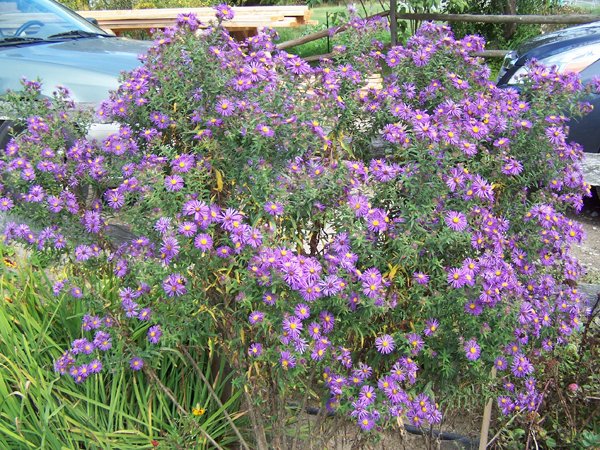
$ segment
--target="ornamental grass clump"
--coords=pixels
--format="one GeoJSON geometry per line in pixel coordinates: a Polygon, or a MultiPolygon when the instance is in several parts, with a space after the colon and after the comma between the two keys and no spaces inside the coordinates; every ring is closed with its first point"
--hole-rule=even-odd
{"type": "MultiPolygon", "coordinates": [[[[385,24],[354,18],[356,45],[336,46],[333,55],[313,68],[297,57],[275,49],[275,33],[267,30],[238,43],[218,24],[202,30],[192,14],[179,16],[177,26],[158,34],[141,67],[125,75],[119,88],[96,114],[121,126],[102,143],[85,140],[85,128],[69,124],[60,102],[46,104],[42,112],[23,121],[24,131],[14,138],[2,155],[0,209],[31,220],[29,225],[10,221],[4,229],[5,239],[75,263],[72,277],[56,282],[55,292],[67,291],[90,308],[78,338],[56,362],[56,370],[79,383],[115,364],[147,373],[159,348],[200,345],[214,349],[230,364],[237,386],[242,386],[257,448],[284,447],[303,429],[300,422],[288,429],[293,406],[320,405],[316,434],[326,440],[322,427],[326,408],[351,417],[364,432],[375,432],[403,420],[423,428],[441,421],[440,403],[459,381],[484,396],[496,395],[501,412],[536,411],[544,395],[535,379],[544,361],[579,328],[587,307],[575,284],[583,270],[568,250],[583,239],[582,227],[564,214],[570,207],[578,211],[589,188],[581,177],[581,146],[566,141],[568,118],[577,116],[588,107],[576,101],[583,89],[576,76],[533,64],[521,91],[497,88],[489,79],[491,71],[470,53],[483,49],[484,41],[473,35],[457,41],[448,27],[427,23],[404,45],[386,49],[370,36],[385,24]],[[121,286],[118,297],[104,298],[89,278],[115,276],[121,286]],[[366,80],[375,72],[385,74],[382,86],[369,87],[366,80]],[[116,225],[129,231],[119,242],[109,233],[116,225]],[[500,375],[493,381],[489,375],[493,366],[500,375]]],[[[32,99],[39,89],[35,82],[25,82],[25,97],[32,99]]],[[[222,19],[231,16],[229,8],[220,5],[222,19]]]]}

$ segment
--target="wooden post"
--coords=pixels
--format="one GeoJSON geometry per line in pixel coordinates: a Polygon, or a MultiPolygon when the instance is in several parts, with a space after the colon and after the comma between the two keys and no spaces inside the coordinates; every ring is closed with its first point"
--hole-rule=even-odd
{"type": "Polygon", "coordinates": [[[396,45],[398,41],[397,28],[398,24],[397,19],[397,0],[390,0],[390,23],[391,45],[392,47],[396,45]]]}
{"type": "MultiPolygon", "coordinates": [[[[485,406],[484,411],[480,436],[479,450],[486,450],[488,439],[489,430],[491,419],[491,415],[493,403],[493,399],[491,397],[485,406]]],[[[491,371],[491,380],[494,380],[496,377],[496,367],[494,366],[491,371]]]]}

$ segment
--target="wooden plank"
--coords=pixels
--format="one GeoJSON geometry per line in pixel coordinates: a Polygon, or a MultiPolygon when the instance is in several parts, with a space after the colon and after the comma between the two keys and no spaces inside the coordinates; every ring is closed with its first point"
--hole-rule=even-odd
{"type": "MultiPolygon", "coordinates": [[[[126,18],[171,18],[175,19],[179,14],[193,13],[200,19],[215,19],[215,11],[211,8],[165,8],[163,9],[112,10],[78,11],[79,14],[88,17],[93,17],[99,19],[126,18]]],[[[306,7],[299,7],[243,7],[233,8],[235,14],[234,18],[248,16],[259,16],[270,15],[290,17],[299,17],[306,19],[310,17],[310,10],[306,7]]]]}
{"type": "MultiPolygon", "coordinates": [[[[113,10],[89,11],[78,11],[81,16],[96,19],[100,27],[119,31],[158,28],[165,28],[174,24],[178,16],[185,13],[194,13],[199,21],[207,25],[211,21],[216,21],[215,10],[211,8],[167,8],[163,9],[113,10]]],[[[229,30],[248,30],[255,33],[257,28],[264,27],[275,27],[284,28],[295,27],[305,24],[312,24],[316,22],[308,20],[312,12],[305,6],[268,6],[264,7],[233,7],[235,15],[234,20],[224,22],[223,26],[229,30]]]]}

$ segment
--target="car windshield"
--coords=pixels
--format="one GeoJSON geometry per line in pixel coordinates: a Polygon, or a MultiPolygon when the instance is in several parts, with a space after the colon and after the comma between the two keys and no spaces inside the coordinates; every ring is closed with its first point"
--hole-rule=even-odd
{"type": "Polygon", "coordinates": [[[0,0],[0,45],[19,44],[57,39],[68,39],[102,35],[109,36],[105,32],[68,9],[52,0],[0,0]]]}

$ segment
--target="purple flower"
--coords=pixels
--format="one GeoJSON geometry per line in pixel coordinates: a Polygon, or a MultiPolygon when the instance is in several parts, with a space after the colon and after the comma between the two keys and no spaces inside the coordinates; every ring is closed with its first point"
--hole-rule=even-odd
{"type": "Polygon", "coordinates": [[[382,336],[377,337],[375,341],[375,346],[378,352],[382,354],[388,354],[392,352],[395,348],[395,344],[394,340],[392,336],[386,334],[382,336]]]}
{"type": "Polygon", "coordinates": [[[163,282],[163,289],[166,294],[170,297],[183,295],[187,293],[186,285],[187,281],[185,277],[177,273],[175,273],[168,276],[163,282]]]}
{"type": "Polygon", "coordinates": [[[474,361],[478,359],[479,359],[481,351],[480,352],[480,347],[475,339],[471,339],[464,344],[464,349],[467,359],[474,361]]]}
{"type": "Polygon", "coordinates": [[[534,367],[530,362],[527,357],[520,353],[517,353],[513,358],[511,369],[513,374],[517,377],[521,378],[525,377],[530,374],[534,371],[534,367]]]}
{"type": "Polygon", "coordinates": [[[426,274],[422,272],[414,272],[413,275],[413,280],[417,283],[422,285],[426,285],[429,283],[430,279],[429,275],[426,274]]]}
{"type": "Polygon", "coordinates": [[[99,359],[93,359],[87,366],[88,372],[91,374],[95,374],[100,373],[103,367],[101,361],[97,360],[99,359]]]}
{"type": "Polygon", "coordinates": [[[307,319],[310,315],[310,310],[309,306],[303,303],[299,304],[298,304],[294,310],[294,314],[300,319],[302,320],[307,319]]]}
{"type": "Polygon", "coordinates": [[[279,216],[284,213],[283,212],[283,206],[281,203],[277,202],[267,202],[264,207],[264,210],[269,214],[275,216],[279,216]]]}
{"type": "Polygon", "coordinates": [[[284,370],[287,370],[296,366],[296,359],[290,352],[286,351],[281,351],[280,353],[280,357],[279,362],[281,366],[284,370]]]}
{"type": "Polygon", "coordinates": [[[152,312],[150,308],[144,308],[139,312],[138,317],[138,319],[142,321],[147,321],[150,319],[152,312]]]}
{"type": "Polygon", "coordinates": [[[138,371],[142,369],[144,365],[144,363],[142,359],[138,357],[133,357],[132,359],[131,357],[129,364],[131,369],[135,371],[138,371]]]}
{"type": "Polygon", "coordinates": [[[252,357],[259,357],[262,353],[263,349],[261,344],[259,343],[253,343],[249,346],[248,350],[248,354],[252,357]]]}
{"type": "Polygon", "coordinates": [[[233,102],[227,99],[221,99],[221,100],[217,102],[216,109],[217,113],[221,115],[226,117],[231,116],[234,112],[234,106],[233,102]]]}
{"type": "Polygon", "coordinates": [[[411,348],[411,353],[414,355],[418,354],[423,348],[424,346],[424,342],[422,338],[417,334],[415,333],[411,333],[406,336],[406,338],[411,348]]]}
{"type": "Polygon", "coordinates": [[[494,363],[495,366],[497,370],[502,371],[506,370],[508,366],[508,364],[505,358],[501,357],[497,357],[494,363]]]}
{"type": "Polygon", "coordinates": [[[0,197],[0,211],[7,211],[14,207],[14,203],[13,202],[10,198],[6,197],[2,197],[1,199],[0,197]]]}
{"type": "Polygon", "coordinates": [[[213,8],[216,10],[215,15],[219,21],[221,21],[232,20],[234,17],[234,13],[231,7],[230,7],[226,4],[222,3],[213,8]]]}
{"type": "Polygon", "coordinates": [[[363,431],[369,431],[375,426],[375,422],[373,419],[372,415],[367,413],[366,415],[358,420],[359,425],[363,431]]]}
{"type": "Polygon", "coordinates": [[[232,251],[231,247],[227,246],[221,246],[217,248],[216,251],[217,256],[221,258],[225,258],[229,257],[232,253],[232,251]]]}
{"type": "Polygon", "coordinates": [[[168,191],[175,192],[180,190],[183,189],[184,185],[184,181],[182,177],[178,175],[172,175],[166,177],[164,183],[165,187],[168,191]]]}
{"type": "Polygon", "coordinates": [[[462,268],[453,268],[448,271],[447,280],[450,285],[454,288],[460,288],[465,285],[467,281],[465,277],[465,270],[462,268]]]}
{"type": "Polygon", "coordinates": [[[432,335],[438,330],[439,326],[439,321],[436,319],[431,318],[433,319],[428,319],[425,324],[425,329],[423,333],[427,336],[431,336],[432,335]]]}
{"type": "Polygon", "coordinates": [[[147,337],[148,341],[152,344],[157,344],[159,341],[162,335],[162,331],[160,325],[154,325],[149,328],[147,333],[147,337]]]}
{"type": "Polygon", "coordinates": [[[263,322],[264,318],[264,313],[260,311],[253,311],[249,316],[249,323],[252,325],[263,322]]]}
{"type": "Polygon", "coordinates": [[[273,137],[274,133],[273,129],[268,126],[264,124],[258,124],[256,127],[256,131],[261,135],[265,137],[273,137]]]}
{"type": "Polygon", "coordinates": [[[289,316],[284,319],[282,326],[283,330],[288,333],[290,337],[295,338],[299,337],[299,335],[303,328],[303,324],[299,318],[295,316],[289,316]]]}
{"type": "Polygon", "coordinates": [[[459,212],[453,211],[448,211],[445,217],[445,222],[448,227],[455,231],[464,231],[468,224],[465,215],[459,212]]]}
{"type": "Polygon", "coordinates": [[[94,344],[97,349],[102,351],[106,351],[112,348],[111,338],[110,334],[104,331],[98,331],[95,335],[94,340],[94,344]]]}
{"type": "Polygon", "coordinates": [[[199,249],[203,251],[207,251],[211,249],[213,245],[213,240],[211,236],[207,234],[198,234],[194,239],[194,246],[199,249]]]}

